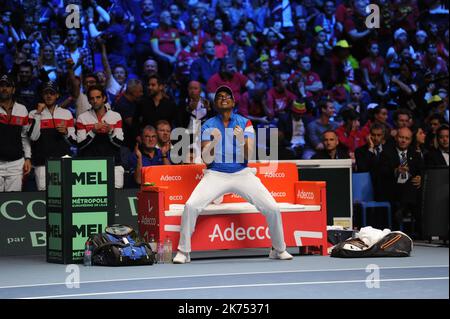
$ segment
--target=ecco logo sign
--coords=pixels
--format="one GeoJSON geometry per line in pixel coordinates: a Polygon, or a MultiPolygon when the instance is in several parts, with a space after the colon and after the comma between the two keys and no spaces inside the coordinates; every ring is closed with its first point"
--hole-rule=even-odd
{"type": "Polygon", "coordinates": [[[169,200],[178,201],[179,199],[179,201],[183,200],[183,196],[181,195],[171,195],[170,197],[169,195],[169,200]]]}
{"type": "Polygon", "coordinates": [[[165,175],[161,176],[160,180],[163,181],[180,181],[182,180],[181,176],[174,176],[165,175]]]}
{"type": "Polygon", "coordinates": [[[240,241],[248,239],[251,240],[259,240],[270,239],[269,231],[268,227],[261,226],[257,227],[249,227],[247,228],[239,227],[235,229],[234,223],[231,223],[230,227],[225,228],[223,232],[220,227],[217,223],[214,228],[213,233],[208,236],[213,243],[218,237],[221,242],[226,241],[232,241],[236,240],[240,241]]]}
{"type": "Polygon", "coordinates": [[[39,220],[46,220],[45,211],[45,207],[43,210],[43,216],[37,216],[36,211],[35,204],[40,203],[45,206],[45,200],[36,200],[30,201],[26,206],[26,210],[23,209],[25,205],[23,201],[17,200],[9,200],[11,201],[6,201],[0,205],[0,215],[7,219],[12,221],[16,221],[25,219],[27,214],[33,218],[39,220]],[[19,208],[16,206],[22,206],[19,208]]]}
{"type": "Polygon", "coordinates": [[[299,192],[298,190],[297,197],[303,199],[314,200],[315,197],[313,192],[305,192],[304,190],[300,190],[299,192]]]}
{"type": "Polygon", "coordinates": [[[278,192],[272,191],[270,192],[272,196],[276,198],[281,197],[286,197],[286,193],[284,192],[278,192]]]}
{"type": "Polygon", "coordinates": [[[280,173],[268,172],[269,173],[265,173],[264,176],[266,178],[283,178],[285,177],[285,173],[281,172],[280,173]]]}
{"type": "Polygon", "coordinates": [[[156,218],[152,217],[149,217],[143,216],[140,221],[141,224],[149,226],[155,226],[156,224],[156,218]]]}

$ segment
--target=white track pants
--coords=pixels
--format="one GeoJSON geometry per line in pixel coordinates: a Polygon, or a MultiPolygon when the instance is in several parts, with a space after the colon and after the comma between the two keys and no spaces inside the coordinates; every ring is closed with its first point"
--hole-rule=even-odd
{"type": "Polygon", "coordinates": [[[24,158],[14,161],[0,161],[0,192],[22,191],[23,168],[24,164],[24,158]]]}
{"type": "Polygon", "coordinates": [[[256,172],[256,168],[247,168],[235,173],[224,173],[210,170],[206,170],[202,179],[195,189],[186,203],[182,216],[179,245],[178,250],[186,253],[191,251],[191,237],[194,232],[197,218],[204,208],[214,200],[226,193],[236,193],[252,204],[265,216],[269,229],[273,247],[279,251],[284,251],[286,248],[280,211],[274,199],[270,193],[261,182],[259,178],[255,176],[256,172]]]}

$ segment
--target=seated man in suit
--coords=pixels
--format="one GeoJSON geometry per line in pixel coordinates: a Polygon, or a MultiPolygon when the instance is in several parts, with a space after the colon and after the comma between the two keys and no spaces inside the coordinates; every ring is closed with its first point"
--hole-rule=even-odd
{"type": "Polygon", "coordinates": [[[350,157],[347,150],[342,149],[339,147],[339,142],[337,134],[334,130],[328,130],[323,133],[322,138],[322,142],[324,146],[324,149],[316,152],[310,159],[349,159],[350,157]]]}
{"type": "Polygon", "coordinates": [[[356,149],[355,152],[356,166],[357,172],[370,172],[375,193],[375,200],[379,200],[379,195],[381,191],[380,179],[378,174],[379,162],[381,154],[385,141],[384,137],[385,135],[385,126],[374,122],[370,128],[370,134],[368,137],[366,144],[356,149]]]}
{"type": "MultiPolygon", "coordinates": [[[[403,218],[410,214],[417,220],[418,216],[418,198],[420,194],[418,190],[421,186],[421,160],[416,152],[408,150],[412,140],[412,131],[407,127],[401,127],[398,131],[395,137],[395,146],[391,147],[385,147],[381,154],[379,172],[382,179],[381,183],[385,192],[383,200],[390,200],[394,208],[394,228],[399,226],[403,222],[403,218]]],[[[420,226],[417,222],[414,226],[420,226]]]]}
{"type": "Polygon", "coordinates": [[[441,125],[436,132],[438,145],[438,149],[434,149],[427,153],[425,157],[425,162],[427,166],[434,166],[449,167],[449,125],[441,125]]]}

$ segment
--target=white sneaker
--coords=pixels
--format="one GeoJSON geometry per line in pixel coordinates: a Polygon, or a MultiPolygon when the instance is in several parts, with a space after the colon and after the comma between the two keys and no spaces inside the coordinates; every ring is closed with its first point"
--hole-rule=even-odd
{"type": "Polygon", "coordinates": [[[292,260],[293,258],[293,256],[286,251],[286,250],[282,252],[279,252],[274,249],[271,249],[269,254],[269,258],[271,259],[288,260],[292,260]]]}
{"type": "Polygon", "coordinates": [[[190,263],[190,255],[189,253],[185,253],[178,251],[176,255],[173,260],[173,263],[176,264],[181,264],[190,263]]]}

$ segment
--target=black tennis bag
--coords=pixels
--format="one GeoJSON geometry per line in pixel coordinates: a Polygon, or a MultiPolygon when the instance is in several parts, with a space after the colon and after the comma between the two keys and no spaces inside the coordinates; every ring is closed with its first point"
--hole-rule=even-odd
{"type": "Polygon", "coordinates": [[[153,265],[156,259],[155,254],[151,249],[148,243],[139,238],[133,228],[126,225],[116,224],[106,227],[105,232],[97,234],[88,239],[88,243],[87,244],[91,246],[92,254],[92,265],[113,266],[125,266],[148,265],[153,265]]]}
{"type": "Polygon", "coordinates": [[[365,242],[358,238],[353,239],[349,239],[338,244],[331,250],[331,257],[353,258],[372,257],[409,257],[413,246],[413,242],[411,238],[402,232],[398,231],[393,231],[385,236],[380,240],[370,247],[364,243],[365,242]]]}

